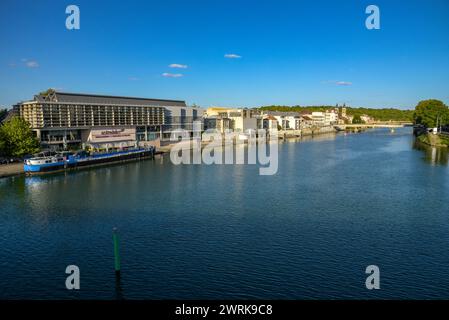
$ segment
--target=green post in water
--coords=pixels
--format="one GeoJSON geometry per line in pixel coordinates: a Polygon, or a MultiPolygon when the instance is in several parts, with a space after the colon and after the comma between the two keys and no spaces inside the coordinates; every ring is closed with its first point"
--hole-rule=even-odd
{"type": "Polygon", "coordinates": [[[114,252],[115,270],[116,274],[119,275],[120,273],[120,262],[119,245],[119,241],[117,232],[117,228],[113,228],[113,234],[114,252]]]}

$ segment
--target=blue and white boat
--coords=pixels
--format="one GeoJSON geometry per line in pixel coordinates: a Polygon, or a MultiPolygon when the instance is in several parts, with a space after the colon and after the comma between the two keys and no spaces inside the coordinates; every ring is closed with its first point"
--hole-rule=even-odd
{"type": "Polygon", "coordinates": [[[138,148],[111,152],[94,154],[90,155],[87,152],[83,151],[75,153],[68,152],[52,153],[40,153],[35,157],[24,160],[24,169],[25,173],[35,173],[52,172],[71,169],[101,165],[118,162],[133,160],[138,160],[153,157],[155,153],[155,147],[150,147],[148,148],[138,148]]]}

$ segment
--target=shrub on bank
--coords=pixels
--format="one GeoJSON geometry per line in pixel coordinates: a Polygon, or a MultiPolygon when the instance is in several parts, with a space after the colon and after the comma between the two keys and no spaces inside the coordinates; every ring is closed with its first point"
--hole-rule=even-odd
{"type": "Polygon", "coordinates": [[[19,117],[14,117],[4,123],[0,127],[0,154],[6,156],[18,157],[20,158],[26,155],[35,153],[39,151],[39,141],[34,135],[32,131],[28,122],[23,119],[19,117]]]}

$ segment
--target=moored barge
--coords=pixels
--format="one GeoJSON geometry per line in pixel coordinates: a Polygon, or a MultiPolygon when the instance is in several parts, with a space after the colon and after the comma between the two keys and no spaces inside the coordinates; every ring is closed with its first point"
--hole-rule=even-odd
{"type": "Polygon", "coordinates": [[[128,161],[135,161],[154,157],[155,151],[155,147],[150,147],[148,148],[139,148],[103,153],[93,154],[91,155],[84,151],[74,153],[66,152],[58,153],[51,155],[42,154],[24,161],[24,171],[28,174],[32,174],[54,172],[73,169],[77,169],[128,161]]]}

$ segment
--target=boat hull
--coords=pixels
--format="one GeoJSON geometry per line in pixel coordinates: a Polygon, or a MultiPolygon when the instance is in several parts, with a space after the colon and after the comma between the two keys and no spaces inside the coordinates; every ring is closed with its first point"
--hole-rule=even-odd
{"type": "Polygon", "coordinates": [[[34,165],[30,164],[30,165],[25,164],[24,167],[24,171],[27,172],[33,173],[44,172],[59,170],[64,168],[65,163],[63,162],[56,162],[54,163],[44,164],[34,165]]]}
{"type": "Polygon", "coordinates": [[[147,150],[142,149],[142,150],[125,151],[107,154],[94,155],[94,156],[82,158],[70,158],[64,161],[42,164],[32,165],[34,164],[24,164],[24,171],[28,174],[34,174],[56,172],[67,170],[87,168],[117,163],[121,162],[134,161],[151,158],[154,156],[155,150],[153,149],[147,150]]]}

